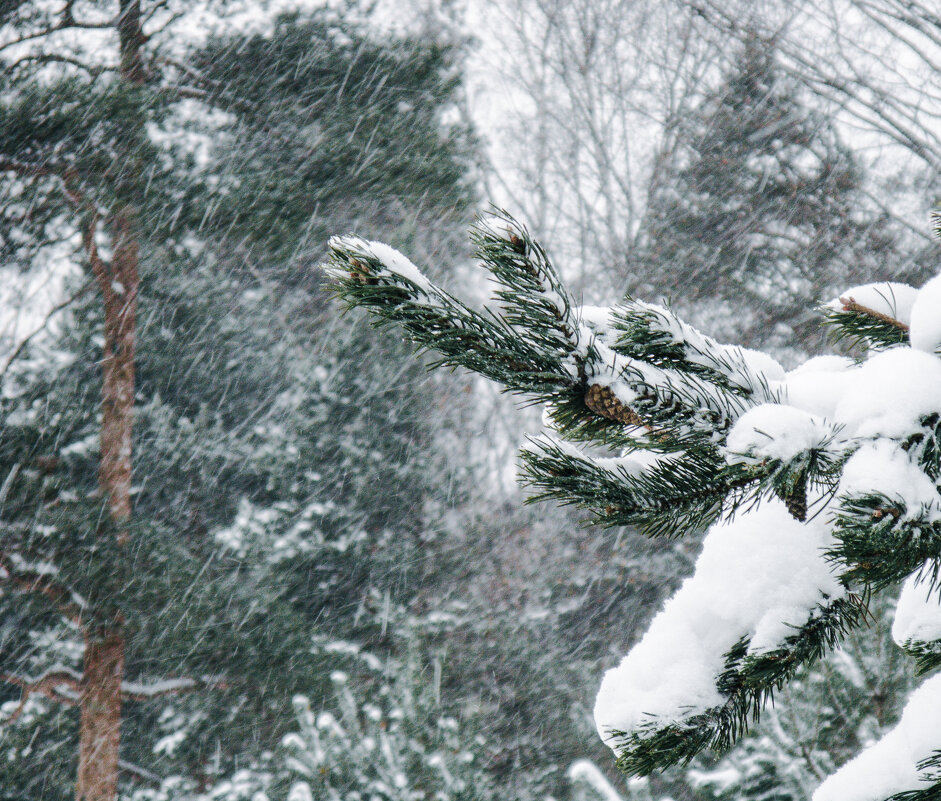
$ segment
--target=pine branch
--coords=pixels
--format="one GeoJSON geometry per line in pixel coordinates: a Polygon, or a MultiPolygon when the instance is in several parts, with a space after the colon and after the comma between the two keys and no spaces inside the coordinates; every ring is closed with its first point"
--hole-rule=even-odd
{"type": "MultiPolygon", "coordinates": [[[[571,366],[562,364],[557,354],[548,353],[524,339],[506,322],[492,313],[478,313],[427,280],[409,263],[388,265],[377,252],[379,246],[354,237],[331,239],[328,273],[334,280],[334,289],[348,307],[363,306],[377,314],[375,324],[384,325],[396,322],[419,349],[435,350],[442,356],[438,363],[452,367],[462,366],[503,384],[508,390],[547,400],[562,392],[582,392],[577,372],[571,366]]],[[[378,251],[388,259],[388,252],[378,251]]]]}
{"type": "Polygon", "coordinates": [[[797,670],[814,662],[835,645],[849,631],[865,622],[868,614],[868,597],[851,595],[818,606],[804,625],[786,639],[780,648],[757,654],[748,654],[748,638],[742,640],[726,654],[725,671],[718,677],[717,688],[727,700],[721,705],[660,728],[652,726],[632,733],[612,732],[618,768],[629,775],[642,776],[679,764],[687,764],[707,747],[719,752],[729,749],[751,724],[757,723],[762,710],[773,697],[773,693],[791,679],[797,670]]]}
{"type": "Polygon", "coordinates": [[[66,666],[55,665],[36,678],[4,673],[0,674],[0,681],[13,685],[21,689],[21,700],[12,714],[1,723],[5,725],[15,722],[22,714],[31,695],[38,694],[56,702],[74,706],[78,704],[81,691],[82,674],[66,666]]]}
{"type": "Polygon", "coordinates": [[[749,406],[774,399],[762,372],[753,368],[742,350],[719,345],[660,308],[633,302],[610,311],[608,322],[581,318],[549,260],[524,228],[503,211],[477,223],[473,235],[480,256],[498,284],[499,311],[475,312],[431,282],[407,259],[387,246],[351,237],[332,239],[327,273],[334,279],[334,290],[349,307],[364,306],[376,315],[376,325],[398,323],[415,346],[441,353],[440,364],[471,369],[534,401],[547,403],[555,428],[568,439],[626,446],[642,435],[641,427],[658,440],[660,450],[680,450],[712,444],[749,406]],[[660,340],[663,347],[649,354],[640,346],[642,338],[660,340]]]}
{"type": "Polygon", "coordinates": [[[911,435],[900,444],[902,448],[930,479],[937,481],[941,475],[941,414],[931,414],[919,419],[921,430],[911,435]]]}
{"type": "Polygon", "coordinates": [[[858,303],[851,297],[840,298],[840,301],[843,305],[843,311],[866,316],[875,320],[882,324],[906,333],[910,330],[908,325],[888,315],[858,303]]]}
{"type": "Polygon", "coordinates": [[[833,532],[838,544],[827,551],[826,558],[845,568],[840,577],[846,583],[864,583],[876,591],[891,586],[928,564],[926,577],[932,589],[941,585],[941,524],[937,509],[923,506],[915,510],[909,509],[900,497],[891,498],[880,492],[841,498],[836,512],[833,532]]]}
{"type": "Polygon", "coordinates": [[[60,614],[79,626],[83,625],[82,617],[86,609],[86,602],[79,594],[47,572],[38,569],[22,559],[19,555],[12,552],[0,552],[0,581],[6,581],[19,590],[24,592],[38,594],[48,599],[60,614]]]}
{"type": "Polygon", "coordinates": [[[927,641],[909,640],[901,644],[902,649],[915,661],[915,675],[919,676],[933,671],[941,665],[941,640],[927,641]]]}
{"type": "Polygon", "coordinates": [[[761,402],[773,399],[765,376],[751,364],[741,348],[721,344],[699,332],[679,319],[670,309],[629,298],[611,310],[612,329],[617,333],[612,349],[623,355],[643,360],[658,366],[697,375],[727,392],[744,397],[756,397],[761,402]]]}
{"type": "Polygon", "coordinates": [[[746,488],[755,483],[759,476],[743,467],[724,467],[717,452],[692,452],[658,458],[646,464],[629,455],[612,459],[594,458],[560,442],[544,438],[532,441],[534,449],[522,449],[520,454],[523,465],[523,483],[538,490],[527,502],[549,499],[588,510],[592,513],[591,522],[607,527],[620,526],[638,526],[645,535],[652,537],[678,537],[689,531],[704,530],[722,515],[736,509],[746,498],[746,488]]]}
{"type": "MultiPolygon", "coordinates": [[[[786,459],[770,456],[757,449],[741,453],[726,452],[725,457],[729,466],[738,465],[749,469],[756,482],[755,495],[774,495],[783,501],[794,519],[805,521],[808,513],[808,492],[828,501],[836,492],[843,467],[853,451],[842,435],[842,427],[821,421],[822,432],[819,440],[812,446],[799,451],[786,459]]],[[[775,444],[775,437],[768,435],[768,443],[775,444]]]]}
{"type": "MultiPolygon", "coordinates": [[[[765,375],[742,350],[717,343],[681,321],[669,309],[629,299],[607,310],[592,310],[585,322],[595,337],[595,346],[604,369],[588,373],[588,379],[604,391],[615,395],[630,423],[643,425],[652,431],[665,450],[680,450],[714,442],[752,405],[776,400],[765,375]]],[[[783,372],[769,357],[764,366],[783,372]]]]}
{"type": "Polygon", "coordinates": [[[839,301],[841,305],[840,309],[824,308],[825,323],[831,326],[836,341],[847,340],[850,344],[872,350],[881,350],[908,342],[908,326],[904,323],[878,311],[857,303],[852,297],[840,297],[839,301]]]}
{"type": "Polygon", "coordinates": [[[570,297],[543,249],[531,237],[528,231],[505,211],[498,210],[488,216],[479,218],[472,229],[471,238],[476,247],[476,256],[485,264],[500,287],[496,294],[503,304],[499,314],[516,332],[536,349],[549,349],[561,362],[577,353],[579,345],[579,326],[570,297]]]}

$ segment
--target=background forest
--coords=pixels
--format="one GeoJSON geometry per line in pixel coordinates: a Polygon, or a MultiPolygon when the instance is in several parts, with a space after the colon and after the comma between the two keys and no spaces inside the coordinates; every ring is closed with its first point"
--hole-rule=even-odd
{"type": "Polygon", "coordinates": [[[11,801],[300,801],[805,799],[822,778],[893,724],[914,675],[888,636],[889,600],[874,599],[874,623],[780,694],[757,730],[729,753],[627,784],[595,732],[590,712],[600,675],[626,651],[696,558],[696,541],[648,541],[629,529],[593,529],[572,509],[527,504],[515,484],[514,452],[537,416],[468,373],[429,373],[394,333],[343,311],[326,290],[321,266],[330,234],[354,232],[399,247],[451,288],[484,299],[466,233],[475,213],[496,202],[525,222],[588,303],[630,294],[669,301],[685,318],[716,338],[767,349],[787,365],[834,347],[810,310],[843,288],[868,280],[924,281],[939,269],[928,216],[941,197],[941,13],[931,2],[840,0],[827,4],[722,0],[475,0],[464,3],[267,3],[262,0],[6,0],[0,3],[0,740],[0,798],[11,801]]]}

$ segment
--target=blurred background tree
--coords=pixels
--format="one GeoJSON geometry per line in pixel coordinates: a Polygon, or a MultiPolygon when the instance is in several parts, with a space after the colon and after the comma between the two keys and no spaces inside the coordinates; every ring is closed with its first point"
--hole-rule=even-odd
{"type": "Polygon", "coordinates": [[[897,262],[899,255],[886,215],[865,211],[861,171],[850,151],[841,141],[832,120],[802,104],[796,82],[784,79],[776,65],[775,43],[755,35],[742,46],[740,56],[715,93],[706,97],[679,123],[680,139],[670,171],[652,191],[638,237],[638,249],[624,257],[626,289],[636,297],[665,294],[688,320],[725,340],[778,353],[789,343],[798,343],[790,360],[826,349],[826,333],[814,311],[815,305],[897,262]]]}
{"type": "Polygon", "coordinates": [[[378,641],[388,634],[369,604],[398,595],[427,565],[415,556],[436,537],[428,508],[451,496],[451,469],[428,455],[461,384],[423,380],[421,368],[396,359],[403,349],[352,319],[342,321],[324,296],[317,268],[326,233],[340,226],[369,227],[378,237],[444,255],[445,266],[461,258],[454,244],[469,216],[474,145],[468,131],[443,119],[456,101],[462,43],[422,38],[383,39],[331,9],[281,19],[265,34],[217,38],[176,58],[163,55],[174,28],[161,29],[162,3],[75,5],[44,18],[29,5],[18,8],[5,20],[10,41],[2,144],[4,239],[8,270],[56,270],[71,301],[55,335],[30,341],[7,366],[0,451],[2,457],[5,583],[3,661],[9,717],[4,728],[3,787],[34,797],[104,801],[115,796],[118,766],[128,781],[150,783],[181,771],[180,792],[196,790],[274,747],[292,722],[291,695],[329,685],[323,656],[312,651],[312,633],[378,641]],[[108,410],[100,418],[102,341],[106,365],[122,362],[120,445],[109,445],[108,410]],[[52,51],[62,30],[105,30],[118,47],[66,57],[52,51]],[[114,655],[97,700],[89,698],[103,647],[114,655]],[[102,467],[109,447],[117,452],[120,488],[102,467]],[[81,740],[78,786],[73,790],[77,741],[81,740]],[[89,713],[105,697],[108,719],[89,713]]]}

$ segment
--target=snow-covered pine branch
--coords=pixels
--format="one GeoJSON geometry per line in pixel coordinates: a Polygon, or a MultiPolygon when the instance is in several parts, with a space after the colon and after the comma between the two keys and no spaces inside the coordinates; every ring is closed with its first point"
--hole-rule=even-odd
{"type": "MultiPolygon", "coordinates": [[[[575,307],[542,249],[503,212],[476,228],[478,255],[497,280],[499,308],[476,313],[431,284],[400,253],[356,239],[333,240],[330,271],[347,304],[366,306],[384,322],[400,322],[413,343],[441,352],[444,363],[469,367],[545,404],[550,433],[522,451],[524,479],[542,497],[587,508],[599,524],[637,526],[649,535],[676,536],[709,527],[694,571],[654,620],[645,636],[603,680],[594,711],[598,730],[626,773],[640,776],[690,759],[706,747],[727,748],[758,716],[772,694],[800,668],[827,654],[848,631],[867,621],[869,593],[910,576],[899,607],[896,638],[924,670],[941,665],[941,518],[939,425],[941,409],[941,275],[920,288],[875,283],[842,292],[823,312],[841,337],[865,346],[863,358],[818,357],[787,373],[769,356],[718,343],[682,322],[670,309],[631,299],[609,308],[575,307]]],[[[918,734],[918,746],[900,757],[897,745],[924,715],[910,705],[896,732],[872,748],[863,768],[847,766],[821,789],[818,800],[879,801],[895,793],[907,801],[936,799],[928,784],[941,737],[918,734]],[[883,756],[898,780],[873,782],[838,777],[869,774],[883,756]],[[855,788],[852,797],[830,792],[835,786],[855,788]]],[[[933,710],[941,690],[931,678],[915,696],[933,710]]]]}

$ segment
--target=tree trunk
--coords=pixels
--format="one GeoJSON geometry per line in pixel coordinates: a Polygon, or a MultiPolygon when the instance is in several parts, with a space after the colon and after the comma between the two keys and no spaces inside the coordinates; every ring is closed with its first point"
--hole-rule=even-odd
{"type": "MultiPolygon", "coordinates": [[[[104,296],[104,327],[101,453],[99,468],[99,487],[107,502],[118,546],[126,545],[131,514],[132,444],[135,380],[136,301],[139,284],[138,269],[138,242],[133,211],[126,208],[115,214],[112,222],[113,256],[101,289],[104,296]]],[[[92,632],[86,636],[81,700],[79,762],[75,801],[114,801],[117,791],[121,717],[121,686],[124,662],[124,638],[120,619],[114,619],[105,632],[92,632]]]]}
{"type": "Polygon", "coordinates": [[[132,432],[135,379],[136,298],[138,289],[138,248],[133,213],[127,208],[115,214],[113,225],[113,255],[108,283],[103,287],[105,312],[104,329],[101,452],[99,468],[99,487],[108,500],[111,519],[116,524],[118,541],[123,545],[127,536],[126,525],[131,516],[132,432]]]}
{"type": "Polygon", "coordinates": [[[123,79],[133,84],[141,85],[146,81],[147,73],[142,57],[141,48],[147,40],[142,30],[140,7],[140,0],[121,0],[117,26],[119,35],[120,47],[120,72],[123,79]]]}
{"type": "MultiPolygon", "coordinates": [[[[112,256],[110,266],[101,265],[99,281],[105,309],[101,405],[101,460],[98,466],[98,486],[107,501],[115,538],[120,548],[127,543],[131,515],[132,441],[134,417],[134,358],[138,284],[138,251],[137,216],[132,206],[121,206],[111,218],[112,256]]],[[[93,631],[85,636],[85,656],[82,683],[78,770],[75,792],[76,801],[115,801],[118,789],[118,759],[121,743],[121,683],[124,677],[124,636],[119,612],[104,630],[93,631]]],[[[140,0],[121,0],[117,21],[122,80],[139,87],[147,77],[140,48],[146,41],[141,25],[140,0]]]]}
{"type": "Polygon", "coordinates": [[[76,801],[111,801],[116,797],[118,780],[118,760],[121,719],[121,699],[120,688],[123,676],[124,640],[120,634],[88,635],[85,644],[83,686],[80,703],[80,749],[76,790],[76,801]]]}
{"type": "MultiPolygon", "coordinates": [[[[99,489],[107,502],[115,539],[120,548],[127,544],[132,507],[132,445],[135,381],[135,352],[139,246],[136,211],[132,206],[121,205],[108,222],[113,243],[110,266],[98,261],[99,281],[104,303],[104,341],[102,367],[102,408],[99,489]]],[[[120,612],[103,629],[93,628],[86,634],[80,707],[80,738],[76,801],[114,801],[117,795],[121,725],[121,685],[123,680],[125,643],[120,612]]],[[[142,30],[139,0],[121,0],[117,24],[120,46],[121,79],[138,86],[147,80],[140,47],[147,41],[142,30]]]]}

